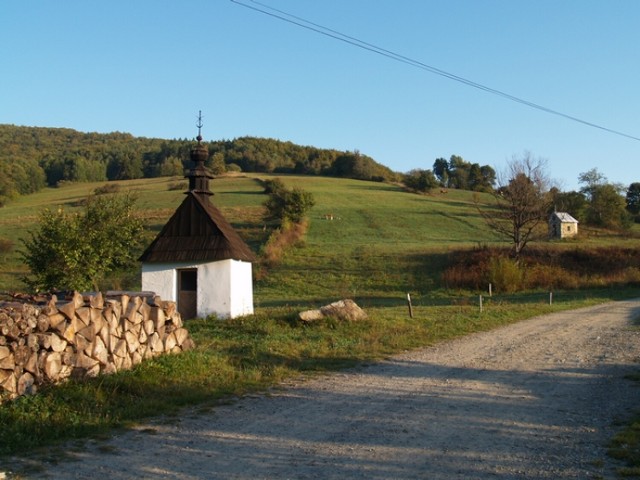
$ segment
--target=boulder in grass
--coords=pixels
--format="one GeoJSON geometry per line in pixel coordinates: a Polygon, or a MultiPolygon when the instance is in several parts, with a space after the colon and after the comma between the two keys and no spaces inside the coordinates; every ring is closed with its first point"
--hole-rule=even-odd
{"type": "Polygon", "coordinates": [[[347,299],[343,299],[324,306],[317,310],[310,310],[302,312],[299,315],[300,320],[304,322],[308,322],[320,320],[327,317],[330,317],[345,321],[356,321],[366,319],[367,315],[353,300],[347,299]]]}

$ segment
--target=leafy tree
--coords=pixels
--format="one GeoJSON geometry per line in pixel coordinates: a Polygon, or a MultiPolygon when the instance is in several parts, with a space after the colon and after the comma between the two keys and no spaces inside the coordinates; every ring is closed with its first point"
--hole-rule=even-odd
{"type": "Polygon", "coordinates": [[[268,199],[265,203],[267,210],[267,217],[282,222],[301,223],[309,210],[316,204],[312,194],[298,187],[292,189],[288,189],[283,186],[277,185],[272,189],[268,199]]]}
{"type": "Polygon", "coordinates": [[[440,183],[441,186],[445,187],[449,187],[449,164],[447,160],[443,158],[438,158],[434,161],[433,168],[433,173],[440,183]]]}
{"type": "Polygon", "coordinates": [[[630,227],[631,222],[626,207],[625,198],[619,194],[615,186],[611,184],[603,184],[593,187],[590,193],[591,199],[587,211],[587,220],[589,224],[612,229],[626,229],[630,227]]]}
{"type": "Polygon", "coordinates": [[[89,196],[83,211],[79,213],[68,213],[60,208],[54,211],[47,209],[40,214],[38,225],[23,242],[24,250],[20,253],[31,274],[24,279],[26,284],[36,291],[63,289],[86,290],[91,288],[98,290],[99,283],[109,273],[129,268],[134,264],[137,251],[141,247],[142,221],[134,213],[135,198],[129,194],[89,196]]]}
{"type": "Polygon", "coordinates": [[[546,174],[544,160],[533,158],[527,151],[522,158],[514,157],[507,166],[506,181],[493,195],[494,201],[494,209],[478,209],[489,227],[500,236],[508,240],[512,246],[512,254],[517,260],[528,243],[535,238],[542,235],[540,225],[546,225],[547,216],[551,202],[551,197],[548,193],[549,180],[546,174]]]}
{"type": "Polygon", "coordinates": [[[451,155],[449,163],[449,186],[453,188],[462,189],[469,189],[469,172],[471,165],[470,163],[465,161],[462,157],[455,155],[451,155]]]}
{"type": "Polygon", "coordinates": [[[431,170],[414,169],[407,173],[404,178],[403,182],[406,187],[412,190],[420,192],[428,192],[438,186],[438,182],[431,170]]]}
{"type": "Polygon", "coordinates": [[[584,184],[584,185],[580,190],[587,198],[590,201],[593,195],[593,193],[598,187],[607,183],[607,178],[595,168],[593,168],[586,172],[580,173],[578,177],[579,183],[584,184]]]}
{"type": "Polygon", "coordinates": [[[224,159],[224,155],[220,152],[217,152],[212,155],[211,159],[211,163],[209,167],[210,172],[214,175],[220,175],[226,172],[226,168],[224,159]]]}
{"type": "Polygon", "coordinates": [[[631,214],[636,215],[640,214],[640,182],[635,182],[630,184],[627,190],[626,197],[626,208],[631,214]]]}
{"type": "Polygon", "coordinates": [[[552,205],[549,214],[553,211],[566,212],[570,214],[579,221],[585,221],[586,217],[586,211],[588,207],[588,203],[586,197],[583,193],[575,191],[565,192],[561,192],[556,188],[551,189],[552,205]]]}

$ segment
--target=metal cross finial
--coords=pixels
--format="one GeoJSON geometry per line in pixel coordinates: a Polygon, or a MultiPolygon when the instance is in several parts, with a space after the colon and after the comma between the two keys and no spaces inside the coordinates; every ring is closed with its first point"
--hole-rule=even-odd
{"type": "Polygon", "coordinates": [[[203,125],[202,123],[202,119],[201,110],[199,112],[197,127],[198,127],[198,134],[197,139],[199,143],[202,139],[201,133],[201,129],[203,125]]]}

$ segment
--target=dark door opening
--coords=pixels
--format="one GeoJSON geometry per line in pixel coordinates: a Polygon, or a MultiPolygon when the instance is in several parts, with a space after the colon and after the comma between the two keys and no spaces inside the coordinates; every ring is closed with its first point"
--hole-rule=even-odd
{"type": "Polygon", "coordinates": [[[177,305],[178,311],[183,319],[192,319],[197,317],[197,269],[185,269],[183,270],[178,270],[178,303],[177,305]]]}

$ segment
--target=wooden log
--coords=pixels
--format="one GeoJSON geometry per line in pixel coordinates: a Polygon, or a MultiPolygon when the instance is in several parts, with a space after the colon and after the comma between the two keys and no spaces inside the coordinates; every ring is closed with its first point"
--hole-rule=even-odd
{"type": "Polygon", "coordinates": [[[141,344],[146,344],[148,340],[148,336],[144,328],[141,328],[139,333],[138,336],[138,340],[140,343],[141,344]]]}
{"type": "Polygon", "coordinates": [[[42,334],[32,333],[27,336],[27,341],[26,345],[28,346],[30,350],[35,351],[39,350],[40,346],[40,342],[39,337],[42,334]]]}
{"type": "Polygon", "coordinates": [[[0,360],[0,369],[4,369],[13,370],[15,367],[15,360],[14,355],[11,351],[8,355],[1,359],[0,360]]]}
{"type": "Polygon", "coordinates": [[[143,323],[143,329],[147,336],[151,335],[155,330],[155,326],[153,321],[149,319],[143,323]]]}
{"type": "Polygon", "coordinates": [[[160,327],[165,325],[166,321],[166,317],[165,313],[163,309],[158,307],[152,307],[150,314],[150,318],[154,323],[156,329],[160,328],[160,327]]]}
{"type": "Polygon", "coordinates": [[[64,304],[57,307],[59,312],[63,314],[67,321],[68,320],[72,320],[75,316],[75,311],[76,309],[75,304],[73,301],[64,304]]]}
{"type": "Polygon", "coordinates": [[[107,347],[109,352],[113,354],[118,347],[118,343],[122,339],[113,335],[110,335],[110,339],[108,345],[106,341],[105,344],[107,347]]]}
{"type": "Polygon", "coordinates": [[[96,294],[90,297],[89,302],[89,303],[92,308],[102,310],[104,306],[104,300],[103,296],[101,292],[97,292],[96,294]]]}
{"type": "Polygon", "coordinates": [[[110,306],[113,313],[118,321],[121,318],[123,309],[122,304],[123,303],[116,301],[118,300],[107,300],[107,304],[110,306]]]}
{"type": "Polygon", "coordinates": [[[175,330],[174,334],[176,338],[176,344],[181,347],[184,342],[189,336],[189,335],[188,331],[184,328],[179,328],[175,330]]]}
{"type": "Polygon", "coordinates": [[[45,355],[44,366],[43,371],[48,379],[53,382],[59,380],[62,367],[62,357],[60,353],[56,352],[52,352],[45,355]]]}
{"type": "Polygon", "coordinates": [[[150,319],[151,309],[152,307],[147,303],[143,301],[140,306],[138,310],[138,311],[142,316],[142,321],[145,322],[149,320],[150,319]]]}
{"type": "Polygon", "coordinates": [[[62,337],[68,342],[73,343],[75,340],[75,336],[77,332],[73,321],[69,321],[71,322],[66,322],[66,327],[62,333],[62,337]]]}
{"type": "Polygon", "coordinates": [[[48,316],[50,324],[50,328],[56,328],[59,326],[58,325],[66,323],[66,317],[61,313],[57,312],[49,315],[48,316]]]}
{"type": "Polygon", "coordinates": [[[125,312],[124,315],[125,318],[131,321],[134,321],[133,317],[138,311],[143,301],[141,297],[136,296],[130,298],[125,308],[123,304],[123,307],[125,312]]]}
{"type": "Polygon", "coordinates": [[[68,345],[62,353],[61,351],[62,364],[67,366],[74,367],[76,363],[77,354],[72,346],[68,345]]]}
{"type": "Polygon", "coordinates": [[[11,394],[16,394],[17,390],[17,380],[14,372],[11,372],[7,377],[0,385],[5,391],[11,394]]]}
{"type": "Polygon", "coordinates": [[[175,302],[167,301],[165,301],[163,307],[163,311],[164,309],[165,316],[170,318],[173,317],[177,310],[176,311],[176,306],[175,302]]]}
{"type": "Polygon", "coordinates": [[[91,315],[90,324],[93,328],[95,336],[99,333],[102,327],[105,322],[104,318],[102,314],[102,310],[96,309],[91,309],[91,315]]]}
{"type": "Polygon", "coordinates": [[[73,325],[75,332],[76,334],[85,328],[88,327],[88,323],[84,322],[80,317],[76,316],[69,322],[73,325]]]}
{"type": "Polygon", "coordinates": [[[89,307],[83,306],[75,310],[75,316],[83,322],[85,326],[89,325],[91,321],[91,308],[89,307]]]}
{"type": "Polygon", "coordinates": [[[161,338],[157,332],[154,332],[153,334],[149,336],[148,341],[148,345],[154,353],[160,353],[164,351],[164,345],[161,338]]]}
{"type": "Polygon", "coordinates": [[[36,330],[39,332],[43,333],[47,331],[50,327],[50,317],[47,315],[41,314],[37,317],[37,321],[36,330]]]}
{"type": "Polygon", "coordinates": [[[129,331],[125,333],[125,337],[129,353],[131,354],[136,351],[139,347],[140,343],[137,336],[134,332],[130,331],[129,331]]]}
{"type": "Polygon", "coordinates": [[[164,340],[164,350],[165,352],[169,352],[177,345],[176,338],[174,332],[173,332],[169,334],[168,334],[164,340]]]}
{"type": "Polygon", "coordinates": [[[13,369],[10,370],[0,369],[0,385],[12,374],[14,373],[13,369]]]}
{"type": "Polygon", "coordinates": [[[124,312],[128,311],[127,310],[130,299],[129,295],[125,294],[122,294],[119,298],[121,306],[121,311],[119,316],[122,316],[124,312]]]}
{"type": "Polygon", "coordinates": [[[83,297],[79,292],[75,291],[74,292],[72,298],[72,302],[74,305],[75,309],[77,309],[84,306],[85,302],[83,297]]]}
{"type": "Polygon", "coordinates": [[[105,323],[99,333],[99,337],[103,342],[108,352],[110,349],[110,341],[111,337],[110,332],[108,326],[109,325],[105,323]]]}
{"type": "Polygon", "coordinates": [[[41,313],[45,315],[50,316],[58,313],[57,304],[57,297],[56,295],[52,295],[46,306],[42,308],[41,313]]]}
{"type": "Polygon", "coordinates": [[[88,326],[78,331],[78,335],[82,335],[85,338],[90,342],[94,342],[96,335],[93,325],[88,325],[88,326]]]}
{"type": "Polygon", "coordinates": [[[66,347],[67,349],[68,342],[64,339],[54,333],[49,333],[48,337],[50,348],[55,352],[63,352],[66,347]]]}
{"type": "Polygon", "coordinates": [[[121,369],[124,370],[129,370],[131,369],[133,365],[131,357],[128,355],[126,355],[123,359],[121,369]]]}
{"type": "Polygon", "coordinates": [[[79,352],[76,356],[74,367],[89,370],[99,364],[99,361],[90,357],[83,352],[79,352]]]}
{"type": "Polygon", "coordinates": [[[24,370],[25,370],[31,373],[37,377],[39,376],[40,372],[39,373],[38,360],[38,353],[36,352],[32,352],[28,359],[25,363],[24,366],[24,370]]]}
{"type": "Polygon", "coordinates": [[[28,360],[31,353],[31,349],[26,345],[17,347],[14,351],[14,360],[17,365],[23,366],[28,360]]]}
{"type": "Polygon", "coordinates": [[[34,384],[35,380],[32,374],[28,372],[24,372],[18,379],[17,384],[17,395],[27,395],[34,394],[37,389],[34,384]]]}
{"type": "Polygon", "coordinates": [[[0,346],[3,346],[7,344],[8,342],[5,336],[0,334],[0,346]]]}
{"type": "Polygon", "coordinates": [[[92,343],[82,335],[78,333],[77,333],[74,338],[74,342],[73,342],[76,348],[79,352],[84,350],[92,346],[92,343]]]}
{"type": "Polygon", "coordinates": [[[139,364],[142,363],[143,359],[143,357],[138,351],[131,353],[131,357],[132,365],[134,366],[139,364]]]}
{"type": "Polygon", "coordinates": [[[118,339],[115,344],[112,351],[113,355],[118,357],[123,358],[128,355],[127,350],[128,350],[127,345],[127,341],[124,339],[118,339]]]}
{"type": "Polygon", "coordinates": [[[102,339],[98,336],[95,340],[92,348],[91,357],[95,359],[105,367],[109,362],[109,358],[108,351],[102,339]]]}
{"type": "Polygon", "coordinates": [[[9,347],[5,346],[0,346],[0,360],[4,360],[3,359],[8,357],[11,353],[9,347]]]}

